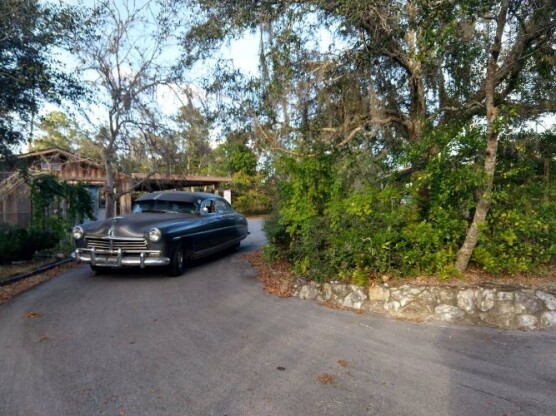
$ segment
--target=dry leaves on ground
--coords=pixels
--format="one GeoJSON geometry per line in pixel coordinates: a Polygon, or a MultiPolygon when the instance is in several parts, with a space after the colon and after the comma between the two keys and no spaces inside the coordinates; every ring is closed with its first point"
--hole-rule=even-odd
{"type": "Polygon", "coordinates": [[[51,257],[46,259],[41,259],[33,260],[29,261],[19,262],[15,264],[5,264],[0,266],[0,281],[6,280],[11,277],[20,274],[30,272],[42,266],[50,264],[54,261],[51,257]]]}
{"type": "Polygon", "coordinates": [[[359,315],[363,315],[367,312],[363,309],[359,309],[347,307],[343,306],[332,301],[325,301],[327,302],[322,302],[319,304],[330,309],[332,309],[344,311],[349,311],[359,315]]]}
{"type": "Polygon", "coordinates": [[[336,378],[336,376],[332,374],[326,373],[324,373],[318,376],[318,378],[319,382],[326,385],[331,384],[333,384],[336,378]]]}
{"type": "Polygon", "coordinates": [[[15,283],[5,286],[0,286],[0,305],[7,302],[17,295],[26,291],[74,267],[76,267],[77,263],[71,262],[54,268],[43,273],[32,276],[15,283]]]}
{"type": "Polygon", "coordinates": [[[281,297],[291,297],[291,286],[294,279],[289,270],[289,266],[284,262],[278,262],[271,264],[266,263],[263,259],[262,250],[258,250],[254,252],[245,254],[245,258],[260,272],[258,277],[264,284],[264,290],[268,293],[281,297]]]}

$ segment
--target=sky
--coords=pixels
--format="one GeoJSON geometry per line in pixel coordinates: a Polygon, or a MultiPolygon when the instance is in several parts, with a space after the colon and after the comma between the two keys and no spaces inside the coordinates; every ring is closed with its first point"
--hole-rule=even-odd
{"type": "MultiPolygon", "coordinates": [[[[239,39],[227,42],[222,47],[219,54],[211,61],[197,64],[187,76],[187,86],[197,92],[201,98],[204,94],[200,86],[200,80],[208,67],[216,62],[216,58],[220,57],[231,60],[234,66],[247,74],[257,74],[258,62],[259,39],[256,33],[247,33],[239,39]]],[[[174,92],[180,88],[161,87],[155,98],[160,109],[168,116],[175,115],[182,102],[174,92]]],[[[78,119],[82,118],[75,103],[66,102],[61,106],[47,103],[40,111],[39,117],[53,111],[63,111],[78,119]]],[[[69,73],[76,71],[78,61],[66,51],[56,51],[56,56],[69,73]]],[[[105,119],[105,109],[97,105],[92,105],[86,109],[89,115],[100,123],[105,119]]],[[[172,63],[172,59],[179,59],[180,50],[178,45],[165,51],[164,58],[172,63]]],[[[93,7],[96,0],[63,0],[62,3],[70,5],[82,5],[86,7],[93,7]]],[[[92,82],[91,74],[85,74],[84,79],[92,82]]],[[[137,0],[138,6],[146,0],[137,0]]],[[[115,0],[116,4],[124,2],[115,0]]]]}
{"type": "MultiPolygon", "coordinates": [[[[233,66],[248,75],[256,75],[258,71],[259,57],[259,33],[247,31],[241,38],[225,42],[216,56],[207,62],[201,62],[195,65],[187,75],[187,79],[182,86],[186,86],[197,93],[200,100],[205,96],[200,81],[209,67],[215,64],[218,58],[223,58],[232,62],[233,66]]],[[[176,114],[178,109],[184,101],[184,97],[176,96],[175,91],[179,90],[179,85],[177,88],[161,87],[155,97],[158,106],[166,115],[170,117],[176,114]]],[[[66,103],[61,107],[50,104],[44,106],[39,115],[44,115],[52,111],[62,111],[67,113],[79,120],[83,120],[79,124],[87,125],[84,117],[80,114],[84,109],[79,110],[75,103],[66,103]]],[[[89,118],[95,120],[95,124],[104,124],[106,119],[106,107],[94,104],[87,106],[86,111],[89,118]]],[[[61,62],[65,64],[69,72],[73,72],[77,66],[76,60],[68,53],[61,51],[58,56],[61,62]]],[[[164,58],[171,63],[180,57],[180,48],[176,46],[164,52],[164,58]]],[[[92,7],[96,4],[95,0],[66,0],[62,2],[69,5],[82,5],[86,7],[92,7]]],[[[321,34],[320,47],[322,51],[332,43],[331,35],[323,30],[321,34]]],[[[84,79],[88,81],[93,81],[92,75],[85,74],[84,79]]],[[[136,0],[138,6],[148,0],[136,0]]],[[[123,4],[124,0],[114,0],[116,4],[123,4]]],[[[100,96],[97,101],[101,100],[100,96]]]]}

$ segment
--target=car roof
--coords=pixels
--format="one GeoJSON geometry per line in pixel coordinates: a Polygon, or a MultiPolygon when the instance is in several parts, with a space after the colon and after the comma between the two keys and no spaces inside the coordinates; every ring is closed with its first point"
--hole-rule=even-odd
{"type": "Polygon", "coordinates": [[[189,192],[176,191],[172,192],[156,192],[147,194],[140,197],[136,199],[137,202],[155,200],[167,201],[190,202],[194,203],[200,200],[211,198],[215,198],[222,199],[219,196],[211,193],[201,192],[189,192]]]}

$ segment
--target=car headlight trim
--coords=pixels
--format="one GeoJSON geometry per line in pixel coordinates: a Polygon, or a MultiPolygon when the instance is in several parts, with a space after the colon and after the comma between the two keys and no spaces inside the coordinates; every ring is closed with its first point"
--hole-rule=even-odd
{"type": "Polygon", "coordinates": [[[72,235],[75,240],[79,240],[83,238],[84,237],[84,233],[83,229],[79,226],[75,226],[72,230],[72,235]]]}
{"type": "Polygon", "coordinates": [[[152,242],[157,242],[161,240],[162,235],[161,231],[157,228],[152,228],[148,233],[148,239],[152,242]]]}

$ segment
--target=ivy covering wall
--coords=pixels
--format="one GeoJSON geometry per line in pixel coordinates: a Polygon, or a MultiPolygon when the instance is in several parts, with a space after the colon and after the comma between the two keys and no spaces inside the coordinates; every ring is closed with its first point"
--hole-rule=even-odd
{"type": "Polygon", "coordinates": [[[83,185],[61,182],[55,175],[42,175],[33,177],[26,177],[31,190],[32,212],[32,225],[27,229],[5,227],[0,230],[0,264],[5,264],[13,261],[30,260],[38,251],[54,249],[61,251],[67,251],[71,250],[70,230],[73,225],[93,217],[94,213],[91,195],[83,185]]]}

